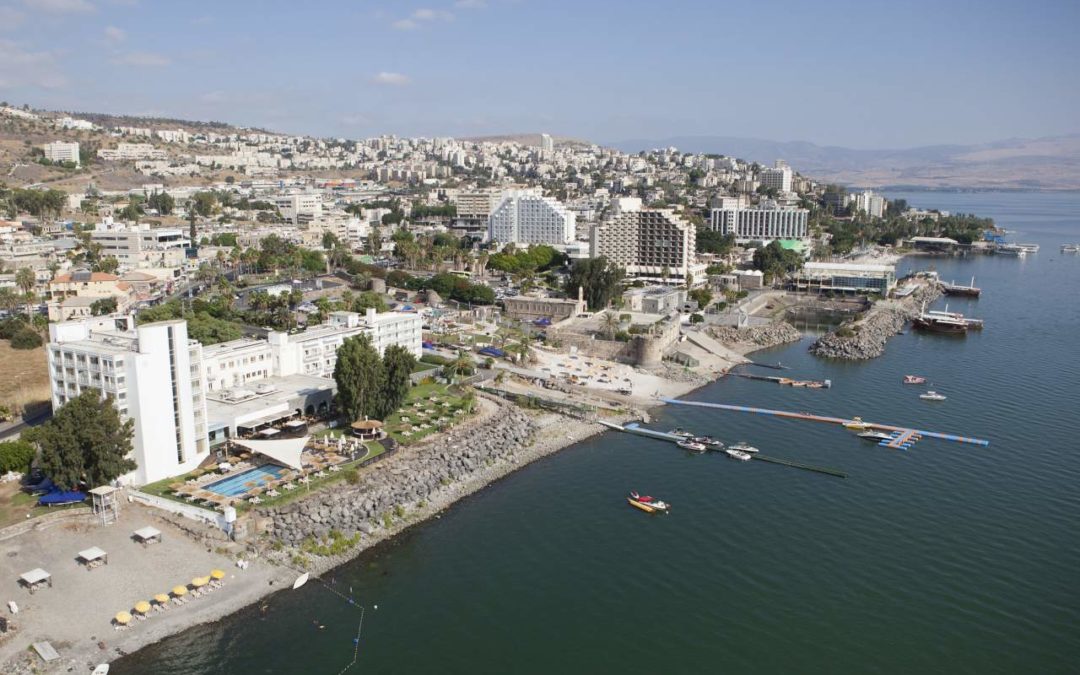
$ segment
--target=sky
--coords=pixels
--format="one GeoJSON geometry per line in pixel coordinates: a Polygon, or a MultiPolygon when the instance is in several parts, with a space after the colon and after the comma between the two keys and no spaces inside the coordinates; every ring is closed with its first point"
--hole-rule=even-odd
{"type": "Polygon", "coordinates": [[[424,0],[420,2],[298,0],[0,0],[0,100],[39,108],[212,120],[326,137],[415,136],[468,136],[543,132],[599,142],[711,135],[809,142],[858,148],[901,148],[938,144],[963,144],[1080,133],[1080,42],[1074,34],[1080,17],[1080,0],[853,2],[682,0],[424,0]]]}

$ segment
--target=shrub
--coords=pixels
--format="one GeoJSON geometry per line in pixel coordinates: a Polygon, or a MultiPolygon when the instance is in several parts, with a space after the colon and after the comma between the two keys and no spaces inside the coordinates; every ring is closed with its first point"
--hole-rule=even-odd
{"type": "Polygon", "coordinates": [[[355,485],[359,483],[360,477],[358,468],[354,467],[345,472],[345,480],[351,485],[355,485]]]}
{"type": "Polygon", "coordinates": [[[10,340],[16,333],[28,327],[26,321],[20,317],[11,317],[0,322],[0,339],[10,340]]]}
{"type": "Polygon", "coordinates": [[[11,337],[10,344],[13,349],[27,350],[34,349],[43,345],[43,341],[40,335],[32,329],[27,327],[19,330],[11,337]]]}
{"type": "Polygon", "coordinates": [[[0,472],[5,473],[12,471],[25,472],[28,468],[35,455],[35,449],[33,445],[25,441],[17,440],[16,441],[0,442],[0,472]]]}

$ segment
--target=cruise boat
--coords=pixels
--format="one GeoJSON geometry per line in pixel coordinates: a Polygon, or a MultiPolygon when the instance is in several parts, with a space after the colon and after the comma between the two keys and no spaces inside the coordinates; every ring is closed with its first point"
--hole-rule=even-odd
{"type": "Polygon", "coordinates": [[[944,401],[947,397],[944,395],[932,390],[930,390],[925,393],[919,395],[920,399],[932,401],[944,401]]]}
{"type": "Polygon", "coordinates": [[[749,461],[754,456],[750,453],[742,450],[737,450],[733,448],[730,448],[724,451],[731,458],[736,459],[742,461],[749,461]]]}
{"type": "Polygon", "coordinates": [[[883,432],[870,430],[858,434],[859,438],[876,442],[887,441],[893,439],[890,434],[883,432]]]}
{"type": "Polygon", "coordinates": [[[926,378],[921,376],[913,375],[905,375],[903,379],[903,384],[922,384],[926,382],[926,378]]]}
{"type": "Polygon", "coordinates": [[[949,311],[946,305],[946,311],[933,310],[929,311],[923,311],[913,322],[914,327],[930,332],[947,334],[962,335],[971,329],[981,329],[983,325],[983,320],[966,318],[963,314],[949,311]]]}
{"type": "Polygon", "coordinates": [[[996,253],[1004,255],[1024,258],[1029,251],[1022,246],[1015,244],[1000,244],[995,250],[996,253]]]}
{"type": "Polygon", "coordinates": [[[633,506],[648,513],[665,513],[669,512],[671,507],[668,503],[650,496],[641,496],[636,492],[631,492],[627,499],[628,503],[633,506]]]}
{"type": "Polygon", "coordinates": [[[1041,247],[1038,244],[1030,243],[1018,243],[1013,244],[1028,253],[1037,253],[1041,247]]]}
{"type": "Polygon", "coordinates": [[[676,444],[680,447],[693,452],[705,452],[707,448],[704,444],[700,443],[688,438],[680,441],[676,444]]]}
{"type": "Polygon", "coordinates": [[[870,425],[862,421],[861,417],[856,416],[842,425],[847,429],[855,431],[862,431],[870,429],[870,425]]]}
{"type": "Polygon", "coordinates": [[[969,285],[957,284],[955,281],[950,283],[943,282],[939,283],[943,291],[947,295],[973,297],[978,298],[982,290],[974,285],[974,275],[969,285]]]}

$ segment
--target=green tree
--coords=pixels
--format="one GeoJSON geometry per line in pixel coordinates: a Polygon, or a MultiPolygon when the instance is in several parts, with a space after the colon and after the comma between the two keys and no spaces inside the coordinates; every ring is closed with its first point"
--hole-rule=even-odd
{"type": "Polygon", "coordinates": [[[412,353],[400,345],[392,345],[387,347],[383,356],[384,382],[380,404],[379,419],[385,419],[398,410],[407,397],[411,382],[411,374],[416,365],[416,360],[412,353]]]}
{"type": "Polygon", "coordinates": [[[753,259],[754,268],[762,271],[768,277],[772,279],[800,269],[804,260],[799,253],[782,247],[779,241],[774,240],[768,245],[755,251],[753,259]]]}
{"type": "Polygon", "coordinates": [[[28,324],[15,332],[10,339],[10,345],[13,349],[26,350],[35,349],[42,346],[43,341],[40,335],[32,328],[28,324]]]}
{"type": "Polygon", "coordinates": [[[582,290],[589,309],[598,310],[604,308],[616,295],[624,275],[624,271],[606,258],[601,256],[596,258],[577,261],[572,268],[564,289],[567,295],[571,297],[577,297],[579,286],[582,290]]]}
{"type": "Polygon", "coordinates": [[[388,307],[383,296],[377,293],[370,291],[365,291],[357,294],[349,308],[352,312],[365,313],[368,308],[373,308],[379,313],[387,311],[388,307]]]}
{"type": "Polygon", "coordinates": [[[338,389],[338,406],[348,421],[355,421],[364,416],[377,418],[382,409],[380,398],[382,393],[385,374],[382,362],[369,337],[365,335],[360,335],[346,339],[338,350],[334,374],[334,378],[338,389]]]}
{"type": "Polygon", "coordinates": [[[91,304],[90,308],[92,316],[100,316],[110,314],[116,312],[118,307],[117,297],[109,297],[96,300],[91,304]]]}
{"type": "Polygon", "coordinates": [[[32,315],[32,310],[31,306],[34,289],[36,285],[36,278],[32,269],[28,267],[23,267],[16,272],[15,279],[15,284],[23,293],[26,303],[26,312],[28,316],[32,315]]]}
{"type": "Polygon", "coordinates": [[[606,311],[601,318],[601,325],[608,339],[610,340],[614,339],[614,336],[620,326],[620,320],[618,315],[613,311],[606,311]]]}
{"type": "Polygon", "coordinates": [[[40,468],[62,489],[76,489],[82,481],[91,486],[105,485],[136,468],[136,463],[128,457],[132,450],[133,420],[122,421],[110,397],[102,398],[97,390],[87,389],[58,409],[49,421],[24,433],[23,439],[37,446],[40,452],[40,468]]]}
{"type": "Polygon", "coordinates": [[[117,258],[113,256],[107,256],[102,258],[92,265],[92,271],[102,272],[110,274],[115,274],[119,267],[119,262],[117,258]]]}
{"type": "Polygon", "coordinates": [[[29,470],[31,462],[36,454],[36,449],[32,444],[24,440],[16,440],[14,441],[0,442],[0,473],[17,472],[25,472],[29,470]]]}

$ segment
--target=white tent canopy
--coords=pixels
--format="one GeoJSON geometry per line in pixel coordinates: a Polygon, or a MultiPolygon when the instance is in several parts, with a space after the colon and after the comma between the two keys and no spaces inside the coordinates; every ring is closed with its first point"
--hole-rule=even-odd
{"type": "Polygon", "coordinates": [[[298,438],[292,438],[276,440],[259,440],[233,439],[233,442],[254,452],[261,454],[287,466],[298,470],[302,469],[301,454],[307,443],[309,436],[298,438]]]}

